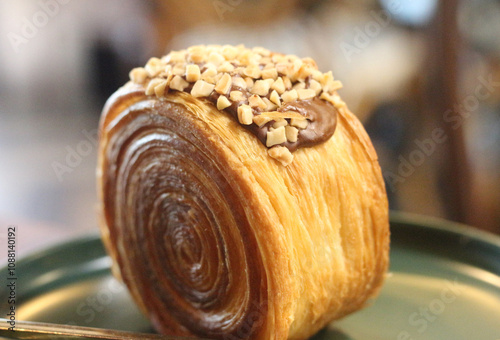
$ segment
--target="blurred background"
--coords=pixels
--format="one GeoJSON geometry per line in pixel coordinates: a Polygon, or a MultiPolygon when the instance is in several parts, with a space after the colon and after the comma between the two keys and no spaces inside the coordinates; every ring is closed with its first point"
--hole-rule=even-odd
{"type": "Polygon", "coordinates": [[[345,84],[340,93],[352,111],[362,120],[378,152],[392,209],[445,218],[500,234],[500,0],[355,0],[344,1],[312,0],[299,1],[271,0],[150,0],[30,0],[16,1],[0,0],[0,242],[5,245],[7,225],[17,225],[17,248],[24,252],[62,240],[97,231],[95,180],[97,126],[100,112],[106,98],[127,81],[130,68],[144,65],[149,58],[194,44],[244,44],[315,59],[322,71],[332,70],[335,77],[345,84]]]}

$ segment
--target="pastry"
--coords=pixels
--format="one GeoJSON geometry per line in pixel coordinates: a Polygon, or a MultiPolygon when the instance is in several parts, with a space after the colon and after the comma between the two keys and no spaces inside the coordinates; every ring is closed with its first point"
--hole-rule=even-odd
{"type": "Polygon", "coordinates": [[[330,73],[321,73],[312,59],[270,52],[263,48],[209,45],[172,52],[161,58],[151,58],[145,66],[131,71],[129,82],[110,97],[102,113],[97,175],[102,235],[107,249],[113,260],[113,271],[127,286],[133,298],[159,331],[168,334],[224,339],[306,339],[332,321],[362,308],[380,290],[388,265],[389,236],[387,199],[377,156],[363,127],[336,92],[342,86],[330,73]]]}

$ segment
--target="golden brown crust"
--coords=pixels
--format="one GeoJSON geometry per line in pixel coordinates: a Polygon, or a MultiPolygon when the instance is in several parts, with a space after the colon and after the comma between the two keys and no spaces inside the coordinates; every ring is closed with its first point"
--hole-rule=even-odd
{"type": "Polygon", "coordinates": [[[286,167],[267,157],[266,147],[229,115],[223,114],[210,102],[181,92],[168,93],[160,99],[145,95],[146,88],[129,83],[110,99],[102,115],[98,175],[103,234],[106,246],[135,299],[160,330],[177,334],[222,338],[285,339],[305,339],[332,321],[363,307],[380,289],[388,264],[389,233],[387,200],[382,176],[372,144],[360,123],[344,106],[340,107],[336,133],[325,143],[295,151],[293,162],[286,167]],[[217,297],[223,302],[211,304],[202,298],[197,303],[204,306],[195,312],[192,294],[200,292],[197,281],[191,281],[181,273],[173,279],[169,271],[181,269],[198,273],[195,265],[181,265],[167,259],[154,259],[163,247],[176,250],[170,239],[159,237],[169,230],[185,234],[175,239],[188,257],[203,254],[212,265],[220,261],[234,272],[205,270],[226,290],[217,297]],[[225,313],[237,315],[224,326],[214,320],[225,313]],[[153,223],[155,214],[171,211],[160,223],[153,223]],[[167,200],[147,202],[149,196],[171,197],[167,200]],[[200,217],[205,215],[225,217],[211,222],[200,217]],[[197,183],[197,189],[185,189],[190,178],[197,183]],[[215,254],[209,244],[225,249],[225,253],[215,254]],[[199,216],[195,223],[185,222],[192,214],[199,216]],[[147,233],[158,236],[143,245],[147,233]],[[218,240],[212,239],[208,234],[227,235],[218,240]],[[174,196],[180,190],[187,190],[186,197],[174,196]],[[184,292],[176,280],[184,282],[184,292]],[[145,254],[144,263],[136,258],[145,254]],[[148,279],[147,275],[153,275],[155,282],[148,279]],[[173,311],[172,306],[186,310],[173,311]],[[231,300],[222,298],[229,293],[231,300]],[[162,209],[151,208],[163,204],[162,209]]]}
{"type": "Polygon", "coordinates": [[[321,73],[313,59],[275,53],[263,48],[256,47],[252,49],[243,46],[217,45],[197,45],[184,50],[173,51],[161,58],[152,57],[144,67],[134,68],[130,73],[131,82],[144,87],[146,95],[162,98],[175,91],[190,93],[192,97],[208,99],[221,111],[231,114],[243,126],[256,135],[261,142],[269,148],[268,154],[286,166],[294,160],[292,152],[299,148],[319,144],[329,139],[335,130],[337,109],[345,106],[336,91],[343,86],[338,80],[334,80],[332,73],[321,73]]]}

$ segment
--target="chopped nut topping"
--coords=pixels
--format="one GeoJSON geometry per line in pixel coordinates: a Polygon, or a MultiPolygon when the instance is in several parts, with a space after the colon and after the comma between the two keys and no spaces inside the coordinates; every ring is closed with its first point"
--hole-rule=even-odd
{"type": "Polygon", "coordinates": [[[280,162],[283,166],[287,166],[292,163],[293,159],[293,155],[288,149],[288,148],[281,146],[275,146],[271,148],[268,151],[269,156],[275,159],[280,162]]]}
{"type": "Polygon", "coordinates": [[[244,67],[236,67],[234,71],[234,74],[236,74],[242,77],[246,76],[245,75],[244,73],[245,69],[244,67]]]}
{"type": "Polygon", "coordinates": [[[163,96],[170,80],[172,76],[173,75],[169,75],[170,79],[165,80],[161,81],[158,85],[157,84],[154,88],[155,95],[159,98],[163,96]]]}
{"type": "Polygon", "coordinates": [[[297,80],[300,77],[299,72],[303,65],[303,64],[302,60],[298,59],[297,59],[293,61],[293,66],[288,68],[289,72],[288,77],[293,81],[297,80]]]}
{"type": "Polygon", "coordinates": [[[316,69],[314,71],[313,69],[311,76],[312,74],[313,79],[319,82],[321,82],[321,80],[323,77],[323,73],[316,69]]]}
{"type": "Polygon", "coordinates": [[[288,90],[292,88],[292,83],[290,79],[291,78],[285,77],[283,77],[283,81],[285,86],[285,89],[288,90]]]}
{"type": "Polygon", "coordinates": [[[194,85],[191,91],[191,95],[195,97],[205,97],[209,96],[214,89],[215,85],[211,84],[208,83],[202,80],[198,80],[194,85]]]}
{"type": "Polygon", "coordinates": [[[191,64],[186,66],[186,80],[189,82],[195,82],[200,79],[200,69],[198,65],[194,64],[191,64]]]}
{"type": "Polygon", "coordinates": [[[249,105],[252,107],[260,108],[261,109],[265,109],[267,108],[267,104],[264,101],[260,96],[253,94],[255,95],[250,96],[248,100],[249,100],[249,105]]]}
{"type": "Polygon", "coordinates": [[[160,78],[156,78],[156,79],[151,80],[148,85],[145,92],[146,95],[151,95],[155,93],[155,87],[159,85],[160,85],[160,83],[164,82],[164,80],[160,78]]]}
{"type": "Polygon", "coordinates": [[[253,115],[251,107],[247,105],[244,104],[238,107],[238,119],[240,123],[244,125],[248,125],[252,124],[253,120],[253,115]]]}
{"type": "Polygon", "coordinates": [[[331,72],[321,73],[313,59],[273,53],[261,47],[248,49],[241,45],[237,46],[197,45],[184,50],[174,51],[161,58],[150,58],[144,67],[133,68],[128,76],[132,82],[143,86],[146,95],[153,95],[159,98],[174,90],[190,92],[193,97],[206,97],[213,101],[212,92],[217,92],[216,106],[218,110],[230,109],[231,113],[238,117],[238,121],[244,125],[254,124],[262,128],[267,128],[266,144],[269,148],[269,155],[286,165],[294,158],[287,147],[275,145],[285,143],[300,143],[305,134],[301,134],[300,130],[309,128],[309,120],[299,112],[291,111],[284,112],[278,111],[284,104],[296,101],[302,101],[317,98],[332,104],[338,109],[346,105],[336,92],[343,86],[340,81],[334,79],[331,72]]]}
{"type": "Polygon", "coordinates": [[[185,73],[185,64],[181,63],[182,64],[178,64],[173,67],[172,72],[174,75],[183,76],[185,73]]]}
{"type": "Polygon", "coordinates": [[[225,59],[227,60],[231,60],[236,59],[236,57],[238,53],[238,48],[233,46],[225,45],[222,49],[222,53],[225,59]]]}
{"type": "Polygon", "coordinates": [[[145,67],[146,72],[148,73],[149,77],[154,77],[158,74],[164,69],[164,65],[160,59],[158,58],[152,57],[154,58],[150,58],[145,67]]]}
{"type": "Polygon", "coordinates": [[[295,127],[288,125],[286,126],[285,127],[285,131],[287,140],[292,143],[296,142],[298,139],[298,132],[299,130],[295,127]]]}
{"type": "Polygon", "coordinates": [[[269,79],[263,79],[263,81],[268,83],[269,87],[271,87],[274,83],[275,80],[271,78],[267,78],[269,79]]]}
{"type": "Polygon", "coordinates": [[[205,47],[203,46],[193,46],[189,48],[188,49],[188,60],[195,63],[200,63],[204,60],[205,54],[205,47]]]}
{"type": "Polygon", "coordinates": [[[312,71],[311,67],[306,64],[302,64],[297,73],[297,77],[300,79],[305,79],[311,75],[312,71]]]}
{"type": "Polygon", "coordinates": [[[278,127],[286,126],[288,123],[285,119],[281,118],[279,119],[274,122],[272,127],[275,129],[280,128],[278,127]]]}
{"type": "Polygon", "coordinates": [[[261,59],[261,63],[265,63],[264,64],[263,70],[275,69],[275,67],[274,63],[272,63],[270,58],[268,57],[261,59]]]}
{"type": "Polygon", "coordinates": [[[221,95],[217,100],[217,106],[218,110],[222,110],[232,105],[231,104],[231,103],[227,97],[223,95],[221,95]]]}
{"type": "Polygon", "coordinates": [[[247,89],[251,89],[254,85],[254,80],[252,79],[253,78],[247,77],[244,79],[246,83],[246,87],[247,89]]]}
{"type": "Polygon", "coordinates": [[[272,120],[273,120],[272,118],[261,115],[256,115],[253,117],[253,121],[257,126],[261,127],[266,124],[272,120]]]}
{"type": "Polygon", "coordinates": [[[214,83],[214,79],[217,74],[217,70],[215,66],[211,64],[207,64],[206,66],[205,64],[206,70],[202,73],[201,78],[203,80],[212,83],[214,83]]]}
{"type": "Polygon", "coordinates": [[[322,91],[322,87],[321,84],[317,81],[313,79],[309,81],[309,88],[313,90],[314,90],[316,95],[320,95],[318,94],[322,91]]]}
{"type": "Polygon", "coordinates": [[[220,94],[227,94],[229,91],[231,87],[232,82],[231,77],[228,73],[225,73],[217,83],[214,90],[220,94]]]}
{"type": "Polygon", "coordinates": [[[212,79],[214,79],[214,83],[216,83],[221,79],[224,74],[222,73],[217,73],[217,75],[212,79]]]}
{"type": "Polygon", "coordinates": [[[277,63],[275,64],[283,62],[285,59],[285,57],[283,55],[279,54],[273,54],[271,58],[272,62],[277,63]]]}
{"type": "Polygon", "coordinates": [[[304,64],[309,66],[312,67],[313,72],[316,68],[317,70],[317,65],[315,61],[312,58],[308,57],[304,57],[306,58],[302,58],[302,60],[304,64]]]}
{"type": "Polygon", "coordinates": [[[287,103],[292,101],[297,100],[298,96],[297,91],[293,89],[294,90],[287,91],[282,94],[282,98],[283,102],[287,103]]]}
{"type": "Polygon", "coordinates": [[[298,90],[303,89],[305,89],[305,83],[301,82],[300,82],[296,83],[296,84],[292,86],[292,89],[298,90]]]}
{"type": "Polygon", "coordinates": [[[268,111],[273,111],[277,109],[278,107],[279,106],[269,100],[268,98],[264,97],[263,100],[265,102],[266,106],[265,110],[266,109],[268,111]]]}
{"type": "Polygon", "coordinates": [[[240,61],[242,64],[249,65],[257,64],[260,60],[262,57],[261,55],[254,53],[253,52],[248,50],[244,50],[239,56],[240,61]]]}
{"type": "Polygon", "coordinates": [[[226,61],[225,61],[218,67],[218,71],[221,72],[230,72],[234,71],[234,67],[230,62],[226,61]]]}
{"type": "Polygon", "coordinates": [[[324,92],[327,92],[331,94],[335,91],[342,88],[342,84],[340,81],[336,80],[337,81],[329,81],[325,86],[323,89],[324,92]]]}
{"type": "MultiPolygon", "coordinates": [[[[263,79],[273,79],[273,80],[277,78],[278,74],[276,69],[274,68],[269,68],[262,70],[261,74],[263,79]]],[[[272,64],[267,64],[270,65],[272,66],[272,64]]]]}
{"type": "Polygon", "coordinates": [[[145,81],[148,76],[148,74],[144,68],[140,67],[139,67],[131,70],[129,74],[130,80],[131,80],[136,83],[141,84],[145,82],[145,81]]]}
{"type": "Polygon", "coordinates": [[[310,99],[316,96],[316,94],[314,90],[312,89],[298,89],[297,92],[299,100],[305,100],[310,99]]]}
{"type": "Polygon", "coordinates": [[[278,106],[278,107],[281,106],[281,102],[280,97],[276,90],[273,90],[271,93],[269,100],[278,106]]]}
{"type": "Polygon", "coordinates": [[[244,97],[242,92],[240,91],[231,91],[230,94],[230,100],[234,101],[232,102],[237,102],[245,100],[245,97],[244,97]]]}
{"type": "Polygon", "coordinates": [[[171,51],[167,57],[166,63],[167,62],[171,62],[176,63],[181,62],[185,62],[186,58],[186,51],[171,51]]]}
{"type": "Polygon", "coordinates": [[[276,64],[276,68],[277,72],[278,72],[282,75],[286,75],[288,73],[288,69],[289,67],[288,63],[284,62],[281,62],[276,64]]]}
{"type": "Polygon", "coordinates": [[[179,76],[177,75],[175,76],[174,76],[170,84],[170,88],[174,90],[181,91],[182,91],[189,86],[189,83],[179,76]]]}
{"type": "Polygon", "coordinates": [[[329,71],[321,76],[319,81],[323,87],[326,86],[329,81],[333,81],[334,79],[331,71],[329,71]]]}
{"type": "Polygon", "coordinates": [[[340,98],[338,95],[331,95],[325,92],[323,92],[320,97],[320,99],[322,99],[328,101],[333,104],[336,108],[339,108],[345,106],[345,104],[340,98]]]}
{"type": "Polygon", "coordinates": [[[290,121],[290,125],[291,125],[300,129],[304,129],[307,128],[308,124],[308,123],[307,119],[293,118],[290,121]]]}
{"type": "Polygon", "coordinates": [[[208,61],[216,66],[217,66],[221,64],[225,61],[225,58],[220,54],[216,52],[211,52],[208,57],[208,61]]]}
{"type": "Polygon", "coordinates": [[[244,71],[244,74],[255,79],[256,79],[260,78],[261,74],[261,72],[260,68],[256,65],[250,65],[246,67],[244,71]]]}
{"type": "Polygon", "coordinates": [[[232,82],[234,85],[235,86],[240,87],[240,88],[245,90],[247,88],[247,84],[245,80],[242,78],[238,76],[234,77],[232,77],[232,82]]]}
{"type": "Polygon", "coordinates": [[[271,88],[276,91],[277,91],[277,93],[281,95],[282,94],[284,93],[286,89],[285,90],[285,85],[283,81],[283,78],[279,77],[280,78],[277,78],[275,82],[272,84],[271,88]]]}
{"type": "Polygon", "coordinates": [[[263,80],[257,80],[251,90],[252,93],[258,95],[262,96],[266,96],[268,94],[270,87],[269,83],[263,80]]]}
{"type": "Polygon", "coordinates": [[[271,55],[271,52],[268,50],[264,48],[260,47],[254,47],[252,51],[263,56],[265,56],[267,57],[271,55]]]}
{"type": "Polygon", "coordinates": [[[173,65],[167,64],[164,69],[163,72],[160,73],[161,76],[170,75],[172,75],[173,77],[172,66],[173,65]]]}
{"type": "Polygon", "coordinates": [[[276,128],[267,132],[266,142],[266,146],[269,147],[286,142],[286,137],[285,128],[286,127],[283,126],[276,128]]]}

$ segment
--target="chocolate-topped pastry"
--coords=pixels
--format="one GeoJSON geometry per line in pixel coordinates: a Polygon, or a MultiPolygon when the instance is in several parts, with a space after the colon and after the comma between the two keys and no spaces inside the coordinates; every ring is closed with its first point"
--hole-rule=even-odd
{"type": "Polygon", "coordinates": [[[104,243],[113,261],[113,271],[127,286],[132,296],[159,332],[167,334],[219,339],[306,339],[330,322],[362,308],[380,290],[388,265],[389,236],[388,207],[382,175],[373,146],[361,124],[341,100],[337,92],[341,85],[329,72],[321,73],[312,59],[274,53],[262,48],[209,45],[172,52],[161,58],[151,58],[145,66],[130,71],[131,80],[109,99],[103,111],[100,126],[99,157],[97,172],[101,226],[104,243]]]}
{"type": "Polygon", "coordinates": [[[333,135],[336,124],[336,108],[345,105],[336,92],[341,86],[340,82],[334,80],[331,72],[323,73],[318,70],[314,61],[309,58],[301,59],[295,56],[273,53],[263,48],[248,49],[241,46],[212,46],[193,46],[186,50],[174,51],[162,58],[151,58],[144,68],[135,68],[130,73],[131,82],[145,86],[147,95],[155,95],[160,98],[170,91],[181,91],[189,93],[195,97],[208,99],[220,110],[229,113],[244,127],[255,134],[263,144],[270,148],[287,147],[279,152],[270,150],[269,154],[287,166],[293,158],[290,152],[304,146],[311,146],[325,141],[333,135]]]}

